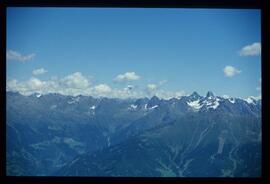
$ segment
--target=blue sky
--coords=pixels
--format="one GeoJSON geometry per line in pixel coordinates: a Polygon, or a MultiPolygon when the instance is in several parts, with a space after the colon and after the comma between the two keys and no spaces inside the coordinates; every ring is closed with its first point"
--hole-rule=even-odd
{"type": "Polygon", "coordinates": [[[52,92],[58,92],[66,94],[77,94],[81,91],[90,95],[98,95],[120,97],[129,94],[140,96],[146,95],[173,96],[183,94],[189,94],[195,91],[204,96],[209,89],[217,95],[227,95],[236,97],[259,96],[260,92],[261,63],[260,50],[261,35],[260,24],[260,10],[214,9],[148,9],[134,8],[130,9],[110,8],[8,8],[7,13],[7,89],[26,93],[39,92],[43,93],[52,92]]]}

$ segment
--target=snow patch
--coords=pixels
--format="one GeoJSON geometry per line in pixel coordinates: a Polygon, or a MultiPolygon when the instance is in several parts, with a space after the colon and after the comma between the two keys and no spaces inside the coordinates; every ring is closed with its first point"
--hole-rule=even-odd
{"type": "Polygon", "coordinates": [[[155,105],[151,107],[148,107],[148,104],[145,104],[144,107],[145,111],[146,110],[154,109],[158,107],[158,105],[155,105]]]}
{"type": "Polygon", "coordinates": [[[217,101],[215,101],[213,105],[209,107],[215,109],[219,106],[219,102],[217,101]]]}
{"type": "Polygon", "coordinates": [[[90,110],[88,112],[88,114],[93,115],[95,115],[95,112],[96,106],[94,105],[89,108],[90,110]]]}
{"type": "Polygon", "coordinates": [[[94,105],[90,107],[90,109],[95,110],[96,108],[96,106],[94,105]]]}
{"type": "Polygon", "coordinates": [[[158,105],[155,105],[149,108],[150,109],[154,109],[158,107],[158,105]]]}
{"type": "Polygon", "coordinates": [[[235,99],[233,98],[229,98],[228,100],[232,103],[234,104],[235,103],[235,99]]]}
{"type": "Polygon", "coordinates": [[[36,97],[39,98],[43,95],[41,94],[36,94],[36,97]]]}
{"type": "Polygon", "coordinates": [[[215,109],[219,106],[219,102],[220,100],[221,99],[217,98],[214,100],[209,101],[205,101],[202,103],[206,104],[208,110],[210,108],[215,109]]]}
{"type": "Polygon", "coordinates": [[[136,109],[137,107],[137,105],[132,104],[129,106],[133,109],[136,109]]]}
{"type": "Polygon", "coordinates": [[[148,104],[145,104],[144,107],[145,110],[147,110],[147,108],[148,104]]]}
{"type": "Polygon", "coordinates": [[[244,99],[247,103],[251,104],[255,104],[255,99],[251,97],[247,97],[249,98],[244,99]]]}
{"type": "Polygon", "coordinates": [[[201,100],[194,100],[196,101],[187,102],[188,105],[193,108],[197,110],[201,108],[203,106],[201,105],[200,105],[199,101],[201,100]]]}

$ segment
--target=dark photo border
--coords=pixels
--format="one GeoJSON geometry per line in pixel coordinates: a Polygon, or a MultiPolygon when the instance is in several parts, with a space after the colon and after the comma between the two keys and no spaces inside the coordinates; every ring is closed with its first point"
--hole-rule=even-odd
{"type": "Polygon", "coordinates": [[[270,24],[269,15],[270,5],[267,6],[267,0],[0,0],[0,15],[1,51],[0,73],[1,77],[1,90],[0,94],[1,104],[1,121],[0,125],[1,147],[0,159],[1,169],[1,182],[14,184],[17,183],[62,183],[64,184],[69,183],[143,183],[195,183],[201,184],[224,183],[228,184],[235,183],[269,183],[269,152],[267,148],[269,145],[269,124],[267,112],[269,111],[270,93],[268,86],[270,84],[269,79],[270,68],[269,64],[270,60],[269,55],[269,36],[270,32],[269,25],[270,24]],[[6,176],[6,33],[6,13],[8,7],[91,7],[104,7],[135,8],[210,8],[243,9],[261,9],[261,34],[262,52],[261,56],[262,90],[262,176],[258,178],[178,178],[180,177],[173,178],[161,177],[163,178],[141,177],[53,177],[42,177],[10,176],[6,176]]]}

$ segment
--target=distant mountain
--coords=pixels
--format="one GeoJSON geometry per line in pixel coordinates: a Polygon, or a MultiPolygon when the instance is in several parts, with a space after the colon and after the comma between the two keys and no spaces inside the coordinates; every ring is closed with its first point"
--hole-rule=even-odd
{"type": "Polygon", "coordinates": [[[227,176],[252,177],[261,175],[261,100],[257,100],[251,97],[247,99],[219,97],[210,92],[204,97],[195,92],[188,96],[166,100],[157,97],[136,99],[121,99],[95,98],[88,96],[66,96],[58,94],[36,94],[25,96],[12,92],[7,92],[7,175],[52,175],[85,176],[182,176],[194,177],[227,176]]]}

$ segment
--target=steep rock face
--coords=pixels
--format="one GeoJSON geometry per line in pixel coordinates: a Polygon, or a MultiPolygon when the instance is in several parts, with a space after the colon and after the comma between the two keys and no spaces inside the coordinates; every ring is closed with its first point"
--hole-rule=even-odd
{"type": "Polygon", "coordinates": [[[156,97],[137,99],[122,99],[96,98],[85,96],[79,96],[75,97],[56,94],[23,96],[17,93],[7,92],[7,175],[46,175],[132,176],[260,176],[261,140],[261,100],[244,100],[236,98],[224,98],[215,96],[209,91],[205,98],[195,92],[191,95],[176,99],[163,100],[156,97]]]}

